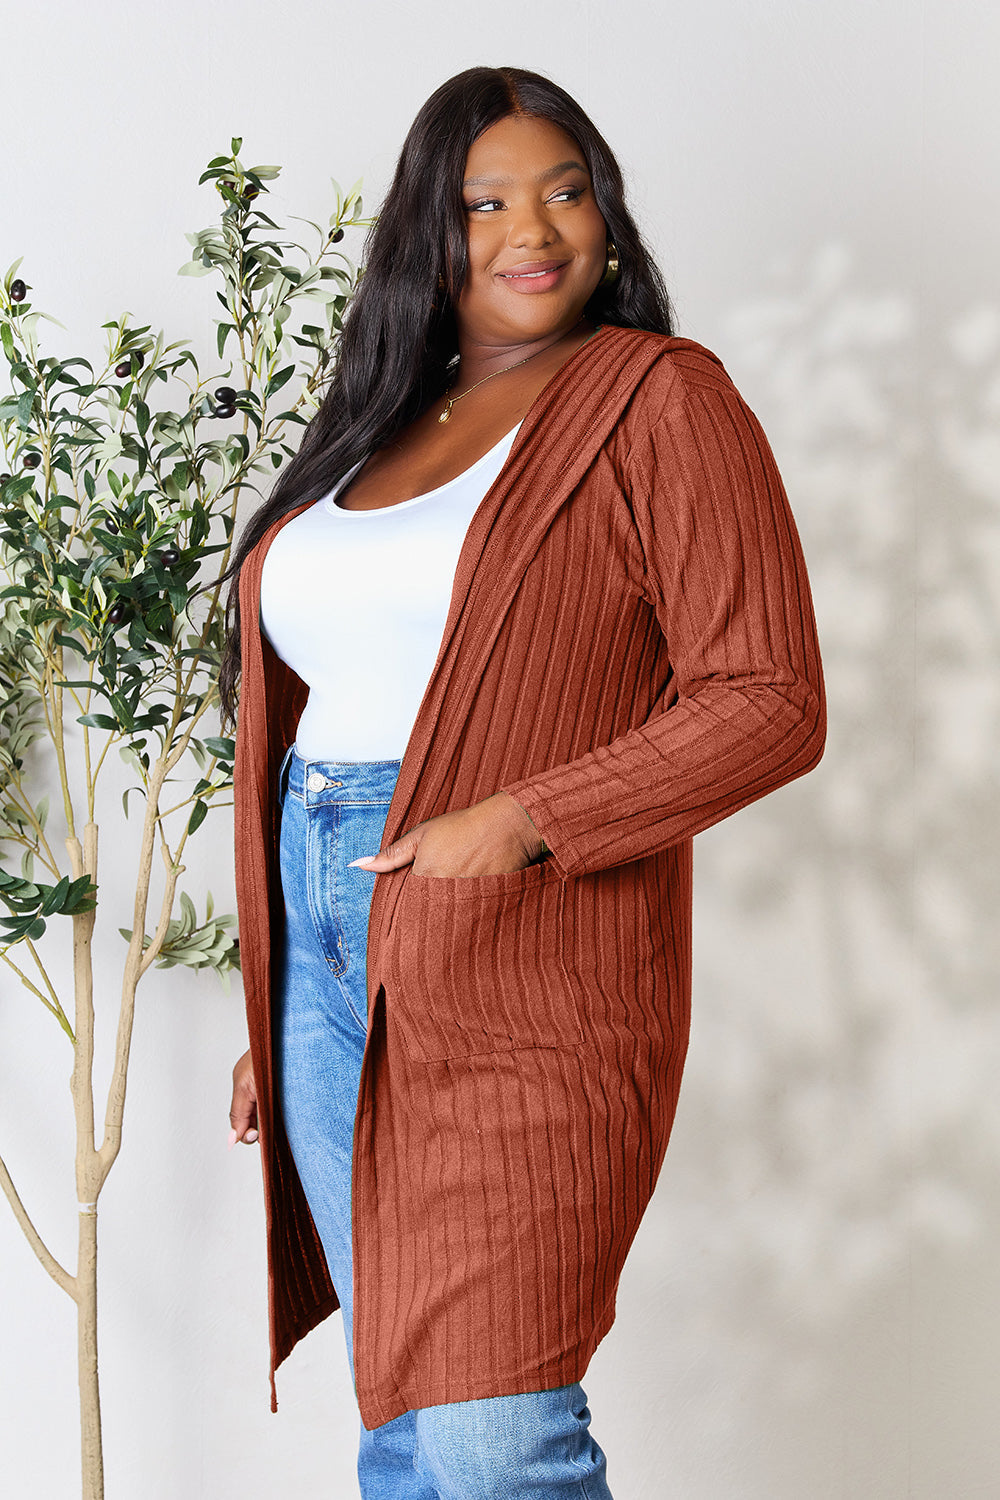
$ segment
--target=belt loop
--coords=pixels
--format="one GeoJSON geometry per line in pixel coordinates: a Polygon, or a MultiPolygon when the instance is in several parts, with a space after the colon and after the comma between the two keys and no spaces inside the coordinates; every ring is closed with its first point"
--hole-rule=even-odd
{"type": "Polygon", "coordinates": [[[286,751],[279,769],[277,784],[277,793],[278,805],[282,807],[287,789],[289,767],[294,751],[294,741],[286,751]]]}

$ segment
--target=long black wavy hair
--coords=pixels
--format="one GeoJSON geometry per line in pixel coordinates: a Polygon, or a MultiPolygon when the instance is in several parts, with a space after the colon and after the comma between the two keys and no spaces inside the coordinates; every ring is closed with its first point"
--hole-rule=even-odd
{"type": "Polygon", "coordinates": [[[664,281],[626,205],[621,170],[609,146],[579,104],[554,82],[529,70],[481,67],[467,69],[442,84],[423,105],[406,136],[391,185],[365,244],[363,274],[339,340],[327,393],[304,433],[299,450],[280,473],[270,496],[250,518],[218,583],[231,579],[226,610],[227,641],[218,682],[224,723],[235,723],[240,659],[239,574],[248,554],[275,521],[309,498],[323,496],[354,465],[387,443],[445,389],[458,344],[453,302],[462,288],[467,268],[466,229],[462,185],[469,147],[490,127],[513,114],[548,119],[578,142],[591,177],[596,201],[618,253],[621,271],[614,285],[597,287],[584,312],[594,322],[671,334],[675,327],[664,281]]]}

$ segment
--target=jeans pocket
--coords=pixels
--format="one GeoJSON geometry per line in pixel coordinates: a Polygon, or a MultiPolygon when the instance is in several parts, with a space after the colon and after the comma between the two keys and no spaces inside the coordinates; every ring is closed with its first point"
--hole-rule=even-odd
{"type": "Polygon", "coordinates": [[[337,976],[343,975],[350,964],[357,983],[360,1011],[364,1015],[365,971],[369,914],[375,877],[372,872],[351,867],[350,862],[360,856],[378,852],[389,802],[351,803],[331,801],[309,807],[306,811],[307,824],[306,855],[308,901],[316,938],[330,971],[337,976]]]}
{"type": "Polygon", "coordinates": [[[336,803],[307,809],[306,865],[308,902],[316,940],[332,975],[339,976],[347,968],[351,944],[347,930],[349,913],[345,905],[344,879],[340,868],[342,861],[338,847],[340,810],[336,803]]]}

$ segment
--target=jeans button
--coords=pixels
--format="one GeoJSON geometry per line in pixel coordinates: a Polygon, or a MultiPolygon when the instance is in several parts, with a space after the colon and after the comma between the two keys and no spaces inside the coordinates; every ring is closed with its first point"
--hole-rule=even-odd
{"type": "Polygon", "coordinates": [[[317,792],[324,790],[327,785],[327,779],[325,775],[317,771],[310,773],[307,779],[307,786],[310,791],[317,792]]]}

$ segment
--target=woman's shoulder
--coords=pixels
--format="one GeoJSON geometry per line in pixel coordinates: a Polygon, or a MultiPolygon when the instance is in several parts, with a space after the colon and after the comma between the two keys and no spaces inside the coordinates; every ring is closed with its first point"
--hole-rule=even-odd
{"type": "Polygon", "coordinates": [[[608,333],[624,353],[636,352],[633,392],[619,424],[619,438],[632,445],[663,424],[687,426],[694,413],[703,413],[706,404],[732,411],[745,406],[744,402],[718,354],[695,341],[642,329],[621,329],[615,328],[608,333]]]}
{"type": "Polygon", "coordinates": [[[606,325],[608,336],[624,348],[634,348],[637,353],[654,356],[639,381],[649,396],[672,396],[682,394],[686,388],[710,386],[732,389],[732,382],[719,356],[698,342],[685,337],[646,330],[606,325]]]}

